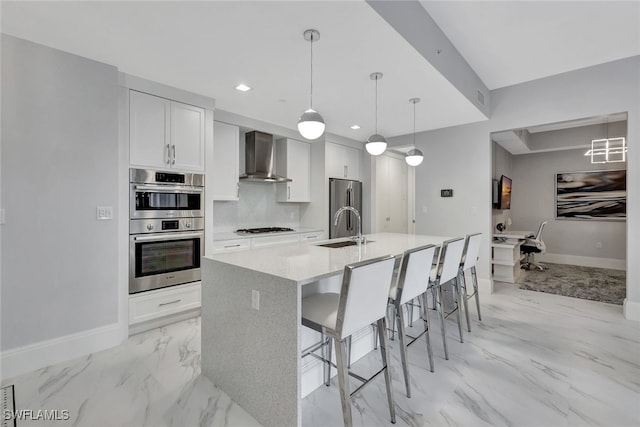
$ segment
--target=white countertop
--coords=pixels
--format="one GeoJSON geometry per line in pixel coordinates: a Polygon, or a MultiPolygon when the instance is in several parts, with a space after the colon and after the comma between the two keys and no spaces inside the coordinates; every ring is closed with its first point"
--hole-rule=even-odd
{"type": "Polygon", "coordinates": [[[396,256],[401,255],[405,250],[431,244],[439,245],[451,237],[390,233],[379,233],[366,236],[368,241],[372,241],[360,247],[355,245],[341,248],[330,248],[317,246],[322,243],[345,240],[344,238],[322,241],[294,243],[244,251],[218,254],[205,257],[206,258],[283,278],[297,282],[301,284],[312,282],[341,272],[347,264],[390,254],[396,256]]]}
{"type": "Polygon", "coordinates": [[[296,234],[300,234],[310,232],[324,231],[320,228],[306,228],[302,227],[293,231],[275,232],[264,233],[254,234],[241,234],[234,232],[222,232],[213,234],[213,241],[220,241],[238,239],[244,239],[277,235],[296,234]]]}

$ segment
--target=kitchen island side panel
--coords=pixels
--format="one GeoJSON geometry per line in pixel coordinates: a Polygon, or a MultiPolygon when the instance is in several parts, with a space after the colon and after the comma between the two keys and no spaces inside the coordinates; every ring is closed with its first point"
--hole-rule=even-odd
{"type": "Polygon", "coordinates": [[[300,377],[300,352],[298,345],[300,330],[301,298],[298,284],[294,281],[228,264],[204,258],[202,276],[202,373],[264,426],[293,426],[301,424],[300,377]],[[252,289],[259,292],[259,310],[252,309],[252,289]]]}

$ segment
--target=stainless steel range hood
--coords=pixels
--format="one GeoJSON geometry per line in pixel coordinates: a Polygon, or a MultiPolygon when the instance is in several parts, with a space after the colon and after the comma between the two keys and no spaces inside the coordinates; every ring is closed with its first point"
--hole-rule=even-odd
{"type": "Polygon", "coordinates": [[[291,182],[292,180],[288,178],[276,175],[274,171],[275,150],[273,135],[257,131],[247,132],[245,138],[245,173],[239,177],[242,181],[259,182],[291,182]]]}

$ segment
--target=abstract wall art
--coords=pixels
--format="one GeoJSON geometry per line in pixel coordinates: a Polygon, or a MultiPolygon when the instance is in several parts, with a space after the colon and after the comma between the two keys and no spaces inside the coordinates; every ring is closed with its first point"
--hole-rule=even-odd
{"type": "Polygon", "coordinates": [[[626,170],[603,170],[601,171],[565,172],[556,174],[556,219],[582,220],[626,220],[626,170]]]}

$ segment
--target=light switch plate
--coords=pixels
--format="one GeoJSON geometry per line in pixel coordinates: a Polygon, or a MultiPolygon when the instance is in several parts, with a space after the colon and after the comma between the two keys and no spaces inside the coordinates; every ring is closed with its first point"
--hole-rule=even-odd
{"type": "Polygon", "coordinates": [[[96,216],[97,220],[111,220],[113,217],[113,208],[110,206],[98,206],[96,210],[96,216]]]}

